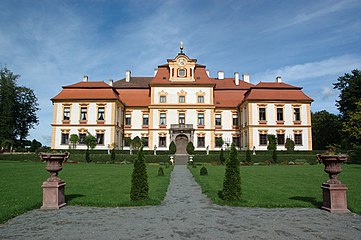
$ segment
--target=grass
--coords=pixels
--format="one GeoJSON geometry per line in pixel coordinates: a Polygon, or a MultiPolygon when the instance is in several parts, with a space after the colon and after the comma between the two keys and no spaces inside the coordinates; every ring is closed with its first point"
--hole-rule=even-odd
{"type": "MultiPolygon", "coordinates": [[[[222,189],[224,174],[224,167],[207,165],[208,176],[200,176],[199,172],[201,168],[189,168],[197,181],[201,186],[204,193],[216,204],[249,207],[262,207],[266,208],[281,207],[304,207],[308,208],[321,207],[322,203],[322,191],[320,187],[322,182],[325,182],[328,178],[327,174],[323,171],[323,165],[305,165],[293,166],[283,165],[261,166],[249,166],[241,167],[241,180],[242,196],[240,200],[229,202],[221,200],[218,196],[218,191],[222,189]]],[[[338,177],[348,188],[347,194],[348,204],[348,208],[353,212],[361,214],[361,165],[342,165],[342,172],[338,177]]]]}
{"type": "MultiPolygon", "coordinates": [[[[130,201],[129,196],[133,165],[105,164],[67,164],[63,165],[63,169],[58,175],[66,182],[65,194],[67,205],[76,205],[106,207],[152,205],[160,204],[165,196],[169,183],[171,168],[164,168],[165,177],[157,177],[159,165],[147,165],[149,188],[149,200],[142,202],[136,202],[130,201]]],[[[49,175],[45,168],[45,163],[4,161],[0,161],[0,224],[9,219],[33,209],[42,207],[42,182],[46,180],[49,175]]]]}

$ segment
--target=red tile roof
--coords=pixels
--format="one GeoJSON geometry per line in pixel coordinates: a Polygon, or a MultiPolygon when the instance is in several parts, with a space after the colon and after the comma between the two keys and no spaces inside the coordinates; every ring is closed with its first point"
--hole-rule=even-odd
{"type": "Polygon", "coordinates": [[[65,86],[62,87],[64,88],[111,88],[111,86],[106,83],[102,81],[90,81],[84,82],[82,81],[71,85],[65,86]]]}
{"type": "Polygon", "coordinates": [[[271,89],[251,89],[250,91],[246,93],[244,101],[245,100],[274,100],[285,101],[283,100],[292,101],[313,101],[313,99],[312,99],[302,92],[301,90],[297,89],[277,89],[279,90],[271,89]]]}
{"type": "Polygon", "coordinates": [[[244,95],[247,90],[217,90],[215,91],[214,92],[214,102],[216,107],[237,107],[242,101],[244,97],[244,95]]]}
{"type": "Polygon", "coordinates": [[[118,93],[111,88],[107,89],[102,88],[92,89],[83,89],[75,88],[69,89],[71,88],[65,88],[57,95],[53,98],[51,99],[52,101],[57,100],[90,100],[94,99],[99,100],[119,100],[118,93]]]}
{"type": "Polygon", "coordinates": [[[126,83],[125,78],[117,81],[113,83],[114,88],[132,88],[147,89],[149,88],[149,84],[153,78],[154,77],[131,77],[129,82],[127,82],[126,83]]]}
{"type": "Polygon", "coordinates": [[[225,78],[221,80],[217,79],[215,79],[215,83],[216,83],[215,89],[249,89],[249,88],[254,86],[253,84],[245,82],[246,81],[241,80],[239,81],[239,85],[235,85],[234,80],[234,78],[225,78]]]}
{"type": "Polygon", "coordinates": [[[150,105],[151,99],[150,101],[149,90],[147,89],[117,89],[118,92],[120,96],[121,101],[126,105],[124,106],[137,107],[146,107],[150,105]]]}
{"type": "Polygon", "coordinates": [[[303,88],[294,86],[281,82],[259,82],[258,84],[253,87],[254,88],[264,88],[281,89],[301,89],[303,88]]]}

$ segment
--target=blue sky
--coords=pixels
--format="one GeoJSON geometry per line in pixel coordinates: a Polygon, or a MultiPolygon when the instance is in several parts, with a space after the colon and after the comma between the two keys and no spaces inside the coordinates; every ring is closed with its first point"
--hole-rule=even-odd
{"type": "Polygon", "coordinates": [[[166,59],[175,57],[179,50],[179,42],[184,41],[185,53],[210,69],[211,76],[215,77],[218,70],[225,70],[225,77],[232,77],[234,72],[249,73],[253,84],[262,81],[273,81],[277,75],[282,76],[284,82],[304,88],[304,92],[315,100],[311,107],[312,111],[327,110],[334,113],[338,113],[335,102],[339,93],[333,89],[332,83],[340,76],[356,68],[361,69],[361,1],[328,1],[322,0],[314,1],[234,1],[228,0],[216,1],[159,1],[155,0],[143,1],[115,1],[95,0],[91,1],[39,0],[0,0],[0,64],[21,75],[19,83],[33,89],[38,98],[41,109],[38,113],[41,122],[31,133],[29,139],[35,138],[45,144],[50,145],[53,109],[50,99],[60,91],[62,86],[81,81],[83,75],[89,75],[90,80],[117,80],[125,77],[125,69],[130,69],[133,76],[151,76],[158,65],[166,63],[166,59]]]}

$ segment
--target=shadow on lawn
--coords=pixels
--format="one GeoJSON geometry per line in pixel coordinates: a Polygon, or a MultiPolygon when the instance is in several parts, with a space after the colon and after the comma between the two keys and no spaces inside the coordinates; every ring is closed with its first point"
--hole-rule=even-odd
{"type": "Polygon", "coordinates": [[[71,202],[73,199],[81,197],[82,197],[86,196],[82,194],[70,194],[65,196],[66,202],[71,202]]]}
{"type": "Polygon", "coordinates": [[[294,200],[306,202],[310,203],[316,207],[319,208],[323,207],[322,206],[322,202],[317,201],[314,197],[310,197],[298,196],[293,196],[295,197],[291,197],[288,199],[294,200]]]}

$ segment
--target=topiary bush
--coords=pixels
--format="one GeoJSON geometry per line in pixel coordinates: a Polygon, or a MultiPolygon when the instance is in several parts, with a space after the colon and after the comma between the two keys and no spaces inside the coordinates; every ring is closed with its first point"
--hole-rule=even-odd
{"type": "Polygon", "coordinates": [[[164,176],[165,174],[164,175],[164,171],[163,167],[159,167],[157,176],[164,176]]]}
{"type": "Polygon", "coordinates": [[[220,162],[223,166],[225,164],[226,160],[224,154],[224,152],[223,147],[220,152],[219,159],[220,162]]]}
{"type": "Polygon", "coordinates": [[[172,141],[169,146],[169,154],[174,155],[176,152],[176,145],[174,141],[172,141]]]}
{"type": "Polygon", "coordinates": [[[252,161],[251,153],[250,149],[247,149],[246,154],[246,161],[247,163],[251,163],[252,161]]]}
{"type": "Polygon", "coordinates": [[[235,145],[232,143],[230,152],[229,157],[226,161],[226,165],[225,174],[223,185],[223,189],[219,194],[220,197],[224,200],[239,200],[241,195],[241,186],[240,167],[240,163],[239,159],[237,155],[237,151],[235,145]]]}
{"type": "Polygon", "coordinates": [[[131,184],[130,199],[133,201],[140,201],[148,199],[148,195],[149,187],[148,182],[147,171],[145,161],[145,157],[143,151],[143,147],[141,147],[137,154],[137,158],[134,163],[134,166],[132,175],[131,184]]]}
{"type": "Polygon", "coordinates": [[[195,148],[192,142],[190,141],[189,141],[186,147],[187,152],[189,155],[193,155],[194,154],[194,150],[195,148]]]}
{"type": "Polygon", "coordinates": [[[200,175],[203,176],[204,176],[208,175],[208,171],[206,167],[203,166],[200,170],[200,175]]]}

